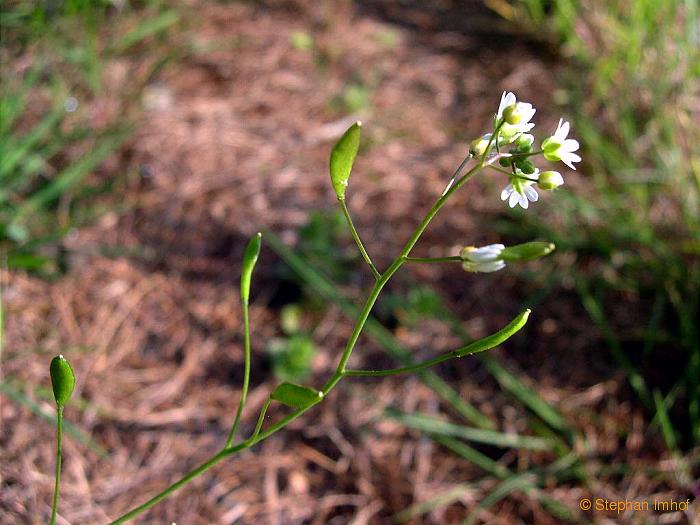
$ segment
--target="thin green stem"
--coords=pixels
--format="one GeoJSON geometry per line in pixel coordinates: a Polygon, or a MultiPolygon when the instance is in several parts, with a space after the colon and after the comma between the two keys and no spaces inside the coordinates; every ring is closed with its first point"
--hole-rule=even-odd
{"type": "MultiPolygon", "coordinates": [[[[114,521],[110,525],[123,523],[135,517],[169,496],[173,492],[232,454],[248,448],[265,439],[285,427],[315,406],[336,386],[346,373],[346,366],[364,326],[383,288],[400,267],[408,260],[408,255],[434,217],[447,201],[449,197],[468,181],[476,173],[485,166],[496,161],[504,155],[498,154],[486,161],[485,153],[478,163],[463,176],[459,178],[470,157],[465,158],[454,173],[450,184],[426,215],[387,270],[382,275],[377,271],[363,247],[347,211],[344,201],[340,201],[354,237],[364,257],[377,279],[359,315],[335,372],[320,391],[325,395],[316,402],[302,409],[297,409],[272,425],[266,431],[261,431],[264,418],[271,401],[267,401],[260,413],[254,432],[251,437],[235,446],[229,446],[148,501],[128,512],[114,521]]],[[[497,135],[500,128],[500,124],[493,134],[497,135]]],[[[489,147],[493,140],[492,136],[489,147]]]]}
{"type": "Polygon", "coordinates": [[[271,403],[271,399],[272,398],[268,397],[261,411],[253,433],[249,439],[250,440],[254,440],[259,434],[263,424],[266,413],[271,403]]]}
{"type": "Polygon", "coordinates": [[[250,376],[251,349],[250,338],[249,311],[248,301],[244,300],[242,301],[244,328],[244,375],[241,395],[234,422],[229,434],[224,448],[229,448],[232,444],[236,433],[241,420],[243,410],[246,400],[248,391],[250,376]]]}
{"type": "Polygon", "coordinates": [[[428,258],[406,257],[404,261],[411,263],[431,263],[454,262],[462,262],[462,258],[459,256],[444,256],[446,257],[428,258]]]}
{"type": "Polygon", "coordinates": [[[56,461],[55,484],[52,506],[50,525],[55,525],[57,516],[58,505],[59,501],[62,458],[62,444],[63,410],[63,406],[58,404],[57,413],[57,436],[56,461]]]}
{"type": "Polygon", "coordinates": [[[495,333],[449,352],[433,358],[411,365],[392,369],[380,370],[345,370],[342,375],[352,377],[379,377],[395,375],[412,372],[431,367],[446,361],[485,351],[501,344],[520,330],[526,323],[530,313],[530,309],[526,309],[517,316],[507,325],[495,333]]]}
{"type": "Polygon", "coordinates": [[[365,261],[369,267],[375,279],[379,279],[381,275],[372,261],[363,244],[355,227],[349,212],[346,202],[344,198],[337,198],[340,204],[344,215],[350,229],[352,235],[365,261]]]}

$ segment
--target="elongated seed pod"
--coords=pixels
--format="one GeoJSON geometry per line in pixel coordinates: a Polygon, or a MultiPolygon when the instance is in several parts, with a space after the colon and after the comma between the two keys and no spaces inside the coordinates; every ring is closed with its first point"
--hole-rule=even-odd
{"type": "Polygon", "coordinates": [[[271,395],[271,399],[292,407],[301,409],[306,408],[316,402],[323,397],[323,393],[315,390],[311,388],[302,386],[287,382],[284,382],[277,386],[271,395]]]}
{"type": "Polygon", "coordinates": [[[507,262],[525,262],[546,256],[555,249],[555,245],[551,242],[533,241],[505,248],[500,254],[500,258],[507,262]]]}
{"type": "Polygon", "coordinates": [[[240,289],[241,298],[244,303],[248,305],[252,273],[257,262],[261,247],[261,233],[259,232],[251,238],[246,247],[244,254],[241,274],[240,289]]]}
{"type": "Polygon", "coordinates": [[[343,135],[331,151],[329,165],[331,181],[334,189],[339,200],[343,200],[352,168],[359,148],[361,129],[362,124],[359,120],[351,126],[343,135]]]}
{"type": "Polygon", "coordinates": [[[50,374],[55,401],[59,407],[64,406],[71,396],[75,385],[75,376],[72,368],[68,361],[60,354],[52,359],[50,366],[50,374]]]}
{"type": "Polygon", "coordinates": [[[455,356],[460,357],[488,350],[497,346],[504,342],[520,330],[526,323],[531,312],[531,309],[525,309],[508,324],[500,330],[490,335],[452,352],[455,356]]]}

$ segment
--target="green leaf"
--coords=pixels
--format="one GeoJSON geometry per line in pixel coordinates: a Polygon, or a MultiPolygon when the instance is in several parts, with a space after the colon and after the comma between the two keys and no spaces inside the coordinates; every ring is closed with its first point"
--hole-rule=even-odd
{"type": "Polygon", "coordinates": [[[550,242],[534,241],[505,248],[500,255],[501,259],[508,262],[523,262],[533,260],[547,255],[555,249],[555,245],[550,242]]]}
{"type": "Polygon", "coordinates": [[[332,184],[337,196],[339,200],[344,200],[349,177],[358,151],[362,124],[359,120],[347,130],[336,144],[331,152],[329,165],[332,184]]]}
{"type": "Polygon", "coordinates": [[[73,391],[75,384],[75,376],[71,366],[63,356],[60,355],[53,358],[50,364],[50,375],[55,399],[58,406],[63,406],[69,399],[73,391]]]}
{"type": "Polygon", "coordinates": [[[271,395],[271,399],[279,402],[291,407],[299,409],[304,409],[316,403],[323,397],[323,393],[315,390],[311,388],[298,385],[292,383],[284,382],[277,386],[271,395]]]}
{"type": "Polygon", "coordinates": [[[262,234],[258,232],[249,241],[244,252],[242,269],[241,273],[240,290],[241,298],[244,303],[247,304],[249,300],[250,289],[252,273],[257,262],[261,247],[261,238],[262,234]]]}

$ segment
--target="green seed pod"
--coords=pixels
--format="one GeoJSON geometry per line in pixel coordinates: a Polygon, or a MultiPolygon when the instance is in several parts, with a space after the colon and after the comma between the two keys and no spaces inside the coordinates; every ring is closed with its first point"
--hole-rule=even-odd
{"type": "Polygon", "coordinates": [[[242,301],[247,304],[249,300],[250,289],[252,273],[257,262],[261,247],[261,233],[257,232],[249,241],[244,252],[240,285],[240,292],[242,301]]]}
{"type": "Polygon", "coordinates": [[[311,388],[302,386],[287,382],[284,382],[277,386],[271,395],[271,399],[279,402],[291,407],[301,409],[306,408],[323,398],[323,393],[315,390],[311,388]]]}
{"type": "Polygon", "coordinates": [[[55,401],[59,407],[64,406],[71,396],[75,385],[75,376],[72,368],[68,361],[61,355],[53,358],[50,364],[50,374],[55,401]]]}
{"type": "Polygon", "coordinates": [[[329,164],[331,180],[334,189],[339,200],[345,199],[345,192],[348,185],[348,181],[359,147],[362,122],[358,121],[351,126],[343,135],[333,148],[331,152],[329,164]]]}
{"type": "Polygon", "coordinates": [[[524,262],[540,258],[549,254],[555,249],[555,244],[548,242],[535,241],[517,245],[503,249],[500,254],[501,259],[508,262],[524,262]]]}
{"type": "Polygon", "coordinates": [[[494,348],[504,342],[520,330],[526,323],[532,310],[528,309],[524,310],[507,325],[500,330],[486,337],[476,341],[454,352],[457,357],[462,357],[466,355],[470,355],[494,348]]]}

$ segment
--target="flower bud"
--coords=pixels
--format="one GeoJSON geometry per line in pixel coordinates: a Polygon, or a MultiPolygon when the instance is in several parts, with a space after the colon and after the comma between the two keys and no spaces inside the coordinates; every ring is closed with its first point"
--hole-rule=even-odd
{"type": "Polygon", "coordinates": [[[531,149],[532,145],[534,142],[534,136],[531,134],[524,133],[517,138],[515,142],[515,146],[520,150],[531,149]]]}
{"type": "Polygon", "coordinates": [[[528,159],[520,159],[515,162],[517,168],[519,168],[522,173],[526,175],[530,175],[536,173],[536,168],[534,164],[528,159]]]}
{"type": "Polygon", "coordinates": [[[50,364],[50,374],[54,396],[57,406],[62,407],[70,399],[75,385],[75,376],[71,366],[67,360],[61,355],[53,358],[50,364]]]}
{"type": "Polygon", "coordinates": [[[540,189],[547,190],[553,190],[560,186],[564,184],[563,178],[559,172],[555,171],[545,171],[540,174],[537,184],[540,189]]]}
{"type": "Polygon", "coordinates": [[[501,157],[499,160],[499,164],[503,167],[508,167],[512,165],[513,159],[512,157],[501,157]]]}
{"type": "Polygon", "coordinates": [[[481,137],[471,142],[469,151],[471,155],[476,156],[483,156],[488,146],[491,139],[492,134],[488,133],[481,137]]]}

